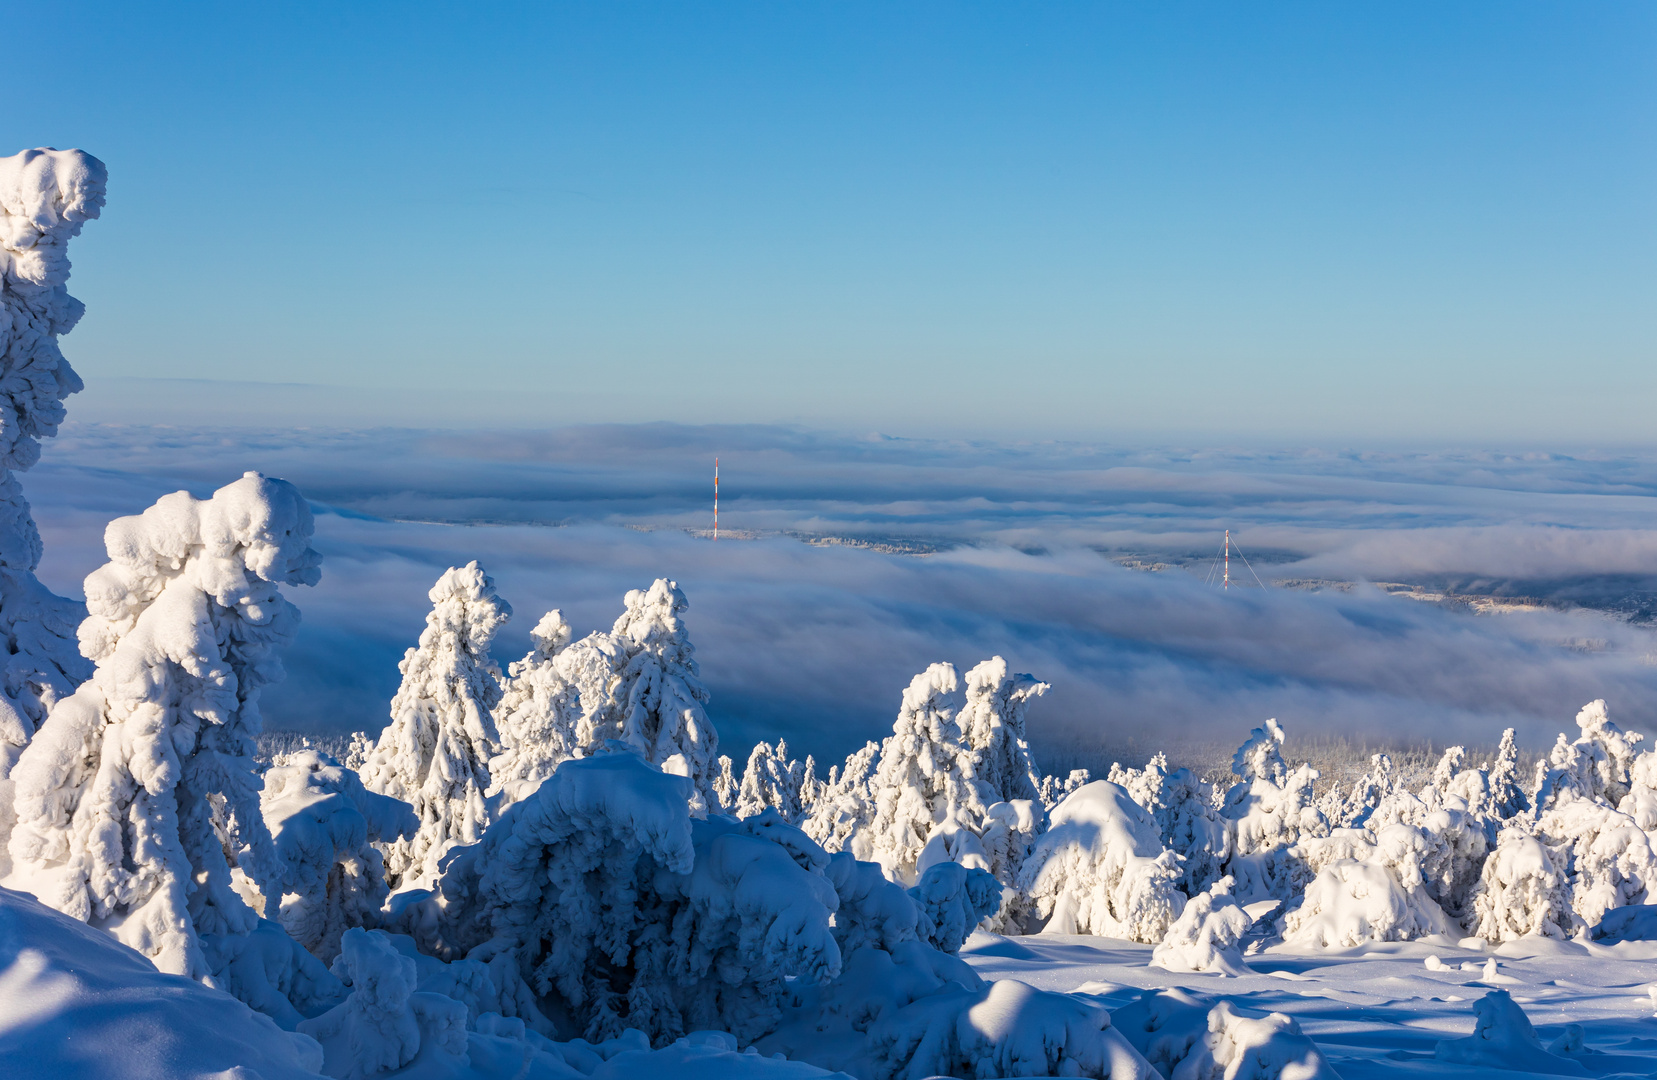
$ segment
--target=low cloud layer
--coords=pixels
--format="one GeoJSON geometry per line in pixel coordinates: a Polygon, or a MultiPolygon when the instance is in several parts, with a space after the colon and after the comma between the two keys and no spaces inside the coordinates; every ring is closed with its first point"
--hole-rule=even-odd
{"type": "Polygon", "coordinates": [[[691,597],[690,626],[728,753],[780,734],[826,761],[887,730],[908,677],[936,659],[967,666],[996,652],[1054,685],[1031,715],[1038,749],[1152,747],[1159,741],[1235,741],[1269,715],[1298,732],[1491,743],[1510,724],[1534,747],[1550,741],[1585,700],[1603,696],[1629,726],[1657,727],[1657,643],[1646,629],[1590,611],[1540,611],[1481,617],[1355,587],[1349,591],[1213,590],[1192,572],[1136,573],[1106,557],[1124,550],[1201,555],[1230,527],[1264,576],[1477,581],[1512,591],[1539,585],[1558,591],[1613,577],[1629,589],[1657,575],[1657,462],[1628,457],[1142,451],[1054,444],[1010,447],[835,436],[780,428],[596,427],[536,433],[218,432],[85,425],[65,431],[27,486],[48,545],[42,577],[68,595],[100,560],[102,524],[182,485],[202,494],[252,467],[293,480],[318,504],[324,583],[294,596],[306,619],[287,664],[291,677],[267,696],[268,724],[321,733],[379,727],[397,680],[396,662],[420,632],[429,584],[449,565],[480,558],[517,612],[497,651],[504,661],[528,649],[527,631],[545,609],[561,606],[580,632],[610,625],[627,589],[672,576],[691,597]],[[710,525],[711,458],[723,461],[721,526],[736,533],[716,544],[686,531],[710,525]],[[926,558],[799,540],[803,534],[936,548],[926,558]]]}

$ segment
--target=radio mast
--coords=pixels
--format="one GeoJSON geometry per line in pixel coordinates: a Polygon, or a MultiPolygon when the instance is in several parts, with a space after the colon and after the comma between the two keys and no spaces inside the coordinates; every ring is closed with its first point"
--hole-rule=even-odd
{"type": "Polygon", "coordinates": [[[718,538],[718,502],[719,480],[719,470],[718,459],[716,455],[715,463],[714,486],[714,501],[713,538],[716,542],[718,538]]]}
{"type": "Polygon", "coordinates": [[[1229,528],[1225,533],[1224,560],[1224,574],[1222,584],[1222,589],[1225,590],[1229,589],[1230,580],[1229,577],[1229,555],[1230,547],[1229,528]]]}

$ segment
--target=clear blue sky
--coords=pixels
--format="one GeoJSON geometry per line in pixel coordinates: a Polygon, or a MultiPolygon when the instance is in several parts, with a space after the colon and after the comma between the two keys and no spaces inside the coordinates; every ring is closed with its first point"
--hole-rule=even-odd
{"type": "Polygon", "coordinates": [[[776,420],[971,436],[1120,435],[1157,431],[1498,441],[1648,441],[1657,409],[1657,7],[1649,3],[1102,4],[767,3],[15,5],[8,9],[3,147],[82,146],[110,165],[110,206],[78,243],[74,287],[91,311],[65,347],[89,381],[132,376],[336,384],[364,422],[593,419],[776,420]]]}

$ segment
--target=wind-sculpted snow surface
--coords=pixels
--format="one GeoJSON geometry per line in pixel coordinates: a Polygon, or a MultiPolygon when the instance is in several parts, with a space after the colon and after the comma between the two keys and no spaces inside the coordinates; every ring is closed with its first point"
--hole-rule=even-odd
{"type": "Polygon", "coordinates": [[[1164,847],[1155,821],[1121,786],[1098,780],[1071,794],[1052,811],[1050,828],[1038,842],[1022,872],[1019,885],[1030,898],[1045,933],[1094,934],[1152,943],[1160,941],[1183,910],[1185,898],[1175,885],[1181,875],[1180,856],[1164,847]]]}
{"type": "Polygon", "coordinates": [[[104,538],[110,561],[85,581],[89,614],[79,633],[84,653],[98,664],[93,678],[56,707],[15,768],[17,824],[10,841],[13,886],[26,888],[62,912],[103,925],[170,973],[210,975],[197,935],[250,934],[258,918],[233,889],[232,862],[266,897],[280,897],[286,872],[263,821],[253,760],[260,688],[282,671],[274,652],[292,638],[299,617],[278,586],[316,583],[320,557],[308,546],[313,524],[308,506],[291,484],[250,473],[201,501],[182,491],[165,497],[141,515],[114,520],[104,538]]]}
{"type": "Polygon", "coordinates": [[[1163,1076],[1173,1080],[1337,1080],[1337,1074],[1295,1021],[1282,1013],[1264,1013],[1237,1007],[1231,1000],[1215,1000],[1177,989],[1149,991],[1139,1001],[1113,1014],[1119,1031],[1163,1076]]]}
{"type": "Polygon", "coordinates": [[[421,823],[414,836],[385,845],[386,869],[394,884],[404,887],[435,881],[441,858],[452,846],[476,842],[489,821],[484,796],[490,785],[488,762],[499,747],[491,711],[502,699],[501,673],[488,651],[497,631],[511,615],[511,608],[496,595],[493,582],[475,562],[448,570],[429,591],[433,607],[417,647],[409,649],[401,663],[402,683],[391,705],[392,722],[385,728],[362,770],[363,784],[371,790],[411,804],[421,823]]]}
{"type": "Polygon", "coordinates": [[[43,551],[40,536],[14,472],[30,468],[40,457],[40,439],[54,435],[65,416],[64,398],[82,389],[82,382],[63,355],[57,341],[79,321],[85,307],[66,291],[70,268],[66,246],[87,221],[98,217],[105,198],[106,172],[103,163],[79,150],[35,149],[0,159],[0,659],[0,805],[0,835],[8,829],[11,800],[5,777],[52,706],[90,676],[92,668],[77,652],[72,631],[85,612],[79,603],[55,596],[34,577],[43,551]]]}

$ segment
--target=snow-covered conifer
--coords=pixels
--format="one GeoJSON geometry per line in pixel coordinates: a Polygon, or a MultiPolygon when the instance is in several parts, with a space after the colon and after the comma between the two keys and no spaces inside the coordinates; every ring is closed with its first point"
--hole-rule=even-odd
{"type": "Polygon", "coordinates": [[[375,927],[388,893],[382,856],[373,844],[413,835],[420,825],[408,804],[365,789],[356,773],[316,750],[306,749],[279,757],[265,773],[261,804],[264,819],[272,834],[277,853],[288,870],[278,920],[298,942],[326,963],[338,956],[340,936],[351,927],[375,927]]]}
{"type": "Polygon", "coordinates": [[[82,389],[81,381],[59,349],[58,338],[76,325],[85,307],[66,291],[70,268],[66,246],[87,221],[98,217],[104,201],[107,174],[103,163],[79,150],[35,149],[0,159],[0,805],[0,842],[11,820],[8,772],[55,702],[68,696],[93,670],[76,648],[73,630],[86,611],[79,603],[55,596],[33,574],[42,556],[41,538],[14,472],[29,469],[39,459],[41,438],[54,435],[65,414],[64,398],[82,389]]]}
{"type": "Polygon", "coordinates": [[[1541,814],[1567,791],[1578,797],[1602,801],[1615,808],[1629,793],[1630,770],[1637,752],[1635,747],[1644,737],[1638,733],[1624,733],[1608,716],[1605,702],[1601,699],[1589,703],[1580,710],[1575,720],[1581,733],[1576,740],[1568,742],[1563,732],[1546,760],[1538,764],[1536,790],[1533,797],[1534,813],[1541,814]]]}
{"type": "Polygon", "coordinates": [[[451,846],[479,840],[488,819],[484,796],[491,784],[487,764],[498,745],[491,712],[502,698],[500,670],[488,650],[498,630],[510,616],[511,608],[495,594],[494,583],[475,562],[446,571],[428,593],[433,606],[417,646],[408,650],[399,666],[404,679],[391,705],[391,723],[384,729],[361,774],[365,788],[411,804],[422,825],[414,837],[385,844],[386,870],[395,888],[427,884],[436,877],[439,861],[451,846]]]}
{"type": "Polygon", "coordinates": [[[957,718],[966,757],[970,764],[972,776],[983,789],[979,797],[986,806],[998,801],[1039,799],[1041,774],[1030,755],[1024,724],[1030,702],[1051,688],[1028,674],[1009,673],[1005,659],[996,655],[970,669],[965,676],[965,702],[957,718]]]}
{"type": "Polygon", "coordinates": [[[872,785],[880,759],[880,744],[870,741],[849,756],[843,767],[831,767],[830,772],[802,826],[807,835],[831,853],[850,851],[859,859],[867,859],[869,848],[867,831],[875,813],[875,802],[872,785]]]}
{"type": "Polygon", "coordinates": [[[869,853],[895,880],[914,882],[917,859],[933,829],[944,820],[964,814],[976,822],[986,808],[968,770],[963,767],[964,748],[952,698],[958,686],[955,669],[949,663],[936,663],[914,678],[905,692],[892,735],[883,743],[879,765],[871,785],[875,800],[875,813],[868,830],[869,853]]]}
{"type": "Polygon", "coordinates": [[[1020,875],[1019,887],[1031,900],[1045,932],[1094,934],[1152,943],[1159,942],[1183,910],[1185,898],[1175,885],[1181,876],[1180,857],[1164,847],[1155,820],[1118,785],[1098,780],[1071,794],[1052,811],[1050,829],[1038,840],[1020,875]]]}
{"type": "Polygon", "coordinates": [[[1503,828],[1496,848],[1484,863],[1481,886],[1475,898],[1478,936],[1488,941],[1501,942],[1528,936],[1569,937],[1574,925],[1568,873],[1559,856],[1520,823],[1503,828]]]}
{"type": "Polygon", "coordinates": [[[805,769],[802,763],[789,758],[785,740],[779,740],[775,747],[763,741],[756,744],[749,757],[742,778],[734,811],[738,817],[750,817],[772,807],[790,824],[798,824],[804,813],[801,796],[802,785],[805,779],[805,769]]]}
{"type": "Polygon", "coordinates": [[[1496,760],[1489,769],[1488,784],[1491,809],[1498,819],[1505,820],[1529,810],[1529,801],[1520,782],[1520,773],[1518,765],[1518,754],[1514,728],[1506,728],[1503,733],[1496,760]]]}
{"type": "Polygon", "coordinates": [[[1291,771],[1279,752],[1286,734],[1274,719],[1254,730],[1233,757],[1232,771],[1240,780],[1226,791],[1220,815],[1231,824],[1233,848],[1225,870],[1235,878],[1238,895],[1248,901],[1273,897],[1288,900],[1304,882],[1303,869],[1291,847],[1302,838],[1328,835],[1328,823],[1317,808],[1313,787],[1320,774],[1308,764],[1291,771]]]}
{"type": "Polygon", "coordinates": [[[625,595],[626,610],[613,627],[611,637],[626,658],[616,674],[614,734],[608,735],[636,748],[652,764],[668,772],[691,778],[693,811],[703,815],[718,802],[713,789],[719,737],[704,709],[709,695],[699,679],[699,670],[682,616],[690,604],[673,581],[658,579],[648,591],[634,590],[625,595]]]}
{"type": "Polygon", "coordinates": [[[720,755],[718,759],[718,768],[712,784],[714,795],[720,805],[727,813],[734,809],[740,788],[740,779],[734,774],[734,764],[728,755],[720,755]]]}
{"type": "Polygon", "coordinates": [[[1252,925],[1252,920],[1231,896],[1232,879],[1222,876],[1206,890],[1193,896],[1153,952],[1151,963],[1170,971],[1215,972],[1236,976],[1250,973],[1242,955],[1240,944],[1243,936],[1252,925]]]}
{"type": "Polygon", "coordinates": [[[1140,771],[1113,764],[1109,780],[1125,788],[1136,803],[1150,812],[1157,823],[1165,845],[1184,858],[1180,888],[1190,897],[1200,896],[1220,877],[1223,865],[1230,853],[1230,831],[1217,812],[1212,788],[1185,767],[1169,772],[1166,755],[1158,752],[1140,771]]]}
{"type": "Polygon", "coordinates": [[[18,819],[10,843],[14,883],[76,918],[99,921],[166,971],[201,977],[210,973],[198,935],[251,934],[259,920],[234,890],[232,865],[268,897],[280,896],[285,873],[261,814],[254,761],[260,688],[281,674],[275,651],[292,639],[299,617],[278,586],[316,583],[320,558],[308,543],[312,530],[311,510],[291,484],[250,473],[201,501],[182,491],[165,497],[141,515],[116,519],[105,532],[110,562],[86,578],[88,617],[79,630],[82,649],[98,665],[93,678],[55,708],[13,771],[18,819]]]}
{"type": "Polygon", "coordinates": [[[494,713],[495,726],[502,750],[487,763],[492,785],[487,795],[499,794],[502,806],[519,801],[553,773],[558,764],[574,755],[578,748],[577,731],[583,712],[578,686],[567,677],[557,659],[570,643],[571,629],[558,609],[546,614],[531,633],[532,650],[521,660],[510,663],[504,691],[494,713]]]}
{"type": "Polygon", "coordinates": [[[1039,799],[1046,810],[1050,811],[1071,793],[1093,781],[1089,770],[1083,768],[1072,770],[1062,779],[1052,774],[1043,776],[1039,789],[1039,799]]]}

